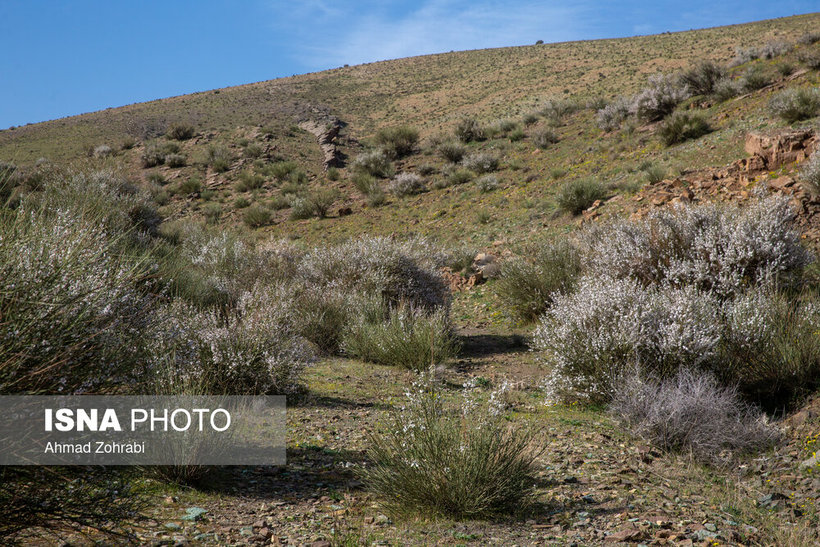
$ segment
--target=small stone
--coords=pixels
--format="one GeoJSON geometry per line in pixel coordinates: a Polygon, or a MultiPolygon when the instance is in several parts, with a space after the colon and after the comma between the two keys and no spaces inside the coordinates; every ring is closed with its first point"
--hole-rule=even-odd
{"type": "Polygon", "coordinates": [[[168,522],[163,525],[163,527],[169,530],[176,531],[181,530],[182,526],[176,523],[172,522],[168,522]]]}
{"type": "Polygon", "coordinates": [[[187,521],[197,521],[201,520],[208,511],[202,508],[196,507],[190,507],[186,509],[186,514],[180,520],[187,521]]]}
{"type": "Polygon", "coordinates": [[[390,523],[390,519],[386,515],[380,514],[375,517],[374,522],[377,525],[386,525],[390,523]]]}
{"type": "Polygon", "coordinates": [[[250,526],[242,526],[239,531],[240,535],[248,537],[253,535],[253,528],[250,526]]]}

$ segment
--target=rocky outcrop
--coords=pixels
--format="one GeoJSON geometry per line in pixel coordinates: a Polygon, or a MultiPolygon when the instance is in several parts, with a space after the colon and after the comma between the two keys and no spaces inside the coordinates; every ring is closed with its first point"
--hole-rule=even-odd
{"type": "MultiPolygon", "coordinates": [[[[778,177],[772,177],[771,172],[785,166],[802,162],[818,148],[818,136],[811,130],[787,130],[768,135],[754,132],[746,136],[745,147],[749,157],[738,160],[725,167],[701,169],[687,172],[678,177],[649,184],[631,199],[627,209],[632,211],[632,218],[641,218],[654,208],[681,203],[727,201],[743,202],[751,197],[756,186],[763,183],[773,192],[790,196],[797,215],[796,223],[805,239],[820,247],[820,197],[812,195],[800,184],[796,174],[784,174],[778,177]]],[[[583,222],[594,220],[598,215],[594,205],[584,213],[583,222]]]]}
{"type": "Polygon", "coordinates": [[[786,164],[803,161],[817,146],[817,137],[811,129],[803,129],[801,130],[786,130],[770,135],[754,132],[748,134],[745,141],[745,152],[751,156],[750,160],[754,160],[757,168],[772,171],[786,164]]]}
{"type": "Polygon", "coordinates": [[[341,130],[344,125],[341,121],[334,117],[330,117],[318,120],[304,120],[298,123],[299,127],[316,136],[319,145],[323,153],[323,165],[325,170],[331,167],[343,167],[343,160],[337,145],[337,139],[341,130]]]}

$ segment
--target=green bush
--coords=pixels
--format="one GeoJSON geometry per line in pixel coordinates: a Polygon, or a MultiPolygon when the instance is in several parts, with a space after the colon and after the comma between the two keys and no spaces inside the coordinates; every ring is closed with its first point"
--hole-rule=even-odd
{"type": "Polygon", "coordinates": [[[463,158],[466,153],[466,148],[461,144],[457,142],[444,142],[439,145],[437,149],[440,156],[452,163],[459,163],[463,158]]]}
{"type": "Polygon", "coordinates": [[[798,89],[786,89],[773,96],[768,105],[770,112],[774,115],[778,116],[789,123],[793,123],[815,117],[820,113],[820,91],[816,88],[800,88],[798,89]]]}
{"type": "Polygon", "coordinates": [[[484,130],[480,123],[475,118],[469,117],[463,117],[458,123],[455,129],[455,136],[462,142],[466,143],[483,140],[485,136],[484,130]]]}
{"type": "Polygon", "coordinates": [[[717,84],[725,77],[725,69],[712,61],[703,61],[681,74],[681,81],[689,87],[690,92],[694,95],[709,95],[713,93],[717,84]]]}
{"type": "Polygon", "coordinates": [[[327,169],[327,176],[328,180],[332,181],[336,181],[340,179],[340,174],[339,170],[335,167],[331,167],[327,169]]]}
{"type": "Polygon", "coordinates": [[[262,155],[264,151],[261,145],[257,143],[250,143],[244,147],[243,152],[246,158],[254,159],[258,158],[262,155]]]}
{"type": "Polygon", "coordinates": [[[243,220],[246,225],[252,228],[256,228],[268,225],[272,222],[273,216],[270,210],[260,205],[254,205],[247,208],[243,215],[243,220]]]}
{"type": "Polygon", "coordinates": [[[233,156],[229,149],[222,145],[209,145],[206,151],[206,163],[215,171],[219,173],[227,171],[230,169],[233,160],[233,156]]]}
{"type": "Polygon", "coordinates": [[[603,199],[607,196],[607,191],[604,185],[596,180],[590,179],[577,179],[563,184],[556,197],[557,204],[563,210],[575,215],[579,214],[583,211],[588,208],[597,200],[603,199]]]}
{"type": "Polygon", "coordinates": [[[187,159],[185,155],[177,153],[172,154],[168,154],[164,159],[166,165],[171,168],[176,168],[183,167],[187,164],[187,159]]]}
{"type": "Polygon", "coordinates": [[[507,308],[516,319],[528,323],[535,322],[550,307],[554,295],[567,293],[573,290],[581,269],[580,255],[576,249],[566,242],[541,245],[530,251],[530,256],[510,259],[503,261],[497,287],[498,293],[507,308]]]}
{"type": "Polygon", "coordinates": [[[297,171],[298,165],[292,161],[281,161],[272,164],[264,170],[263,174],[274,177],[277,181],[281,182],[288,178],[293,172],[297,171]]]}
{"type": "MultiPolygon", "coordinates": [[[[399,409],[393,412],[386,428],[371,436],[368,454],[373,464],[362,473],[366,483],[383,501],[389,511],[398,514],[416,513],[460,519],[476,519],[508,516],[525,508],[532,496],[537,458],[541,451],[534,429],[514,425],[504,419],[502,404],[477,404],[473,388],[463,395],[460,407],[445,403],[444,395],[433,382],[424,376],[407,394],[407,399],[399,409]]],[[[494,402],[501,399],[497,391],[490,396],[494,402]]]]}
{"type": "Polygon", "coordinates": [[[533,144],[538,148],[544,149],[558,142],[559,140],[555,131],[550,128],[541,128],[534,133],[532,137],[533,144]]]}
{"type": "Polygon", "coordinates": [[[238,196],[234,201],[234,207],[237,209],[242,209],[248,207],[250,204],[250,202],[246,197],[242,196],[238,196]]]}
{"type": "Polygon", "coordinates": [[[179,195],[187,195],[199,193],[202,189],[202,184],[201,180],[197,177],[191,177],[180,182],[175,189],[175,193],[179,195]]]}
{"type": "Polygon", "coordinates": [[[748,93],[765,87],[771,83],[771,78],[765,69],[765,68],[759,65],[755,65],[748,68],[741,76],[738,81],[739,88],[745,92],[748,93]]]}
{"type": "Polygon", "coordinates": [[[167,137],[174,140],[186,140],[191,138],[195,135],[195,130],[193,126],[187,124],[177,123],[170,126],[166,134],[167,137]]]}
{"type": "Polygon", "coordinates": [[[219,220],[221,216],[222,212],[222,207],[217,203],[206,203],[203,207],[203,213],[205,217],[208,224],[216,224],[219,220]]]}
{"type": "Polygon", "coordinates": [[[241,192],[262,188],[265,182],[265,178],[261,175],[252,171],[251,169],[246,169],[239,173],[236,189],[241,192]]]}
{"type": "Polygon", "coordinates": [[[412,154],[419,140],[419,133],[417,129],[405,125],[392,128],[384,128],[379,130],[376,135],[376,141],[390,158],[399,158],[412,154]]]}
{"type": "Polygon", "coordinates": [[[457,185],[464,184],[469,182],[474,179],[474,174],[470,171],[466,169],[457,169],[448,175],[447,180],[448,185],[457,185]]]}
{"type": "Polygon", "coordinates": [[[320,188],[311,193],[309,197],[313,204],[316,215],[320,218],[326,218],[332,204],[341,196],[337,190],[329,188],[320,188]]]}
{"type": "Polygon", "coordinates": [[[386,321],[371,322],[363,320],[352,326],[345,338],[343,346],[345,352],[364,361],[421,371],[434,364],[444,363],[455,357],[459,348],[458,341],[453,334],[445,310],[428,313],[402,306],[391,311],[386,321]]]}
{"type": "Polygon", "coordinates": [[[658,130],[659,135],[665,144],[669,146],[691,139],[696,139],[710,132],[711,128],[705,118],[699,114],[690,114],[686,112],[677,112],[662,122],[658,130]]]}

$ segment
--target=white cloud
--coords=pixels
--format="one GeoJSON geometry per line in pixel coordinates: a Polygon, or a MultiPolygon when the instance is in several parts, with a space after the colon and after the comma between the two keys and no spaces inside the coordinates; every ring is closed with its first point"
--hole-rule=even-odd
{"type": "Polygon", "coordinates": [[[355,8],[339,7],[340,3],[329,4],[321,0],[310,0],[289,14],[290,24],[300,27],[298,42],[289,44],[289,49],[296,59],[313,69],[449,51],[528,44],[540,39],[549,42],[579,39],[579,15],[582,8],[576,3],[548,3],[533,1],[503,2],[484,0],[426,0],[412,5],[411,9],[403,9],[398,2],[359,3],[355,8]],[[307,17],[306,21],[295,21],[307,17]]]}

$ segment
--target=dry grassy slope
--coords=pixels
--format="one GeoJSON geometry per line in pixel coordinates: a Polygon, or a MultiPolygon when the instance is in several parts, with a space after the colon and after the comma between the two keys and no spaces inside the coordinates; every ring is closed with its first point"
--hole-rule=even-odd
{"type": "Polygon", "coordinates": [[[785,36],[795,36],[820,26],[820,14],[811,14],[747,24],[668,34],[621,39],[578,42],[460,52],[380,62],[143,103],[8,130],[0,131],[0,159],[26,162],[42,157],[60,161],[80,155],[87,146],[105,143],[115,145],[129,134],[138,135],[144,128],[161,127],[178,119],[195,123],[201,131],[226,129],[246,125],[287,126],[311,105],[325,107],[350,124],[350,133],[356,137],[369,136],[378,127],[406,121],[427,130],[437,130],[465,112],[486,116],[515,114],[540,98],[563,93],[610,96],[634,90],[653,72],[679,67],[704,58],[727,60],[736,46],[748,46],[785,36]]]}

